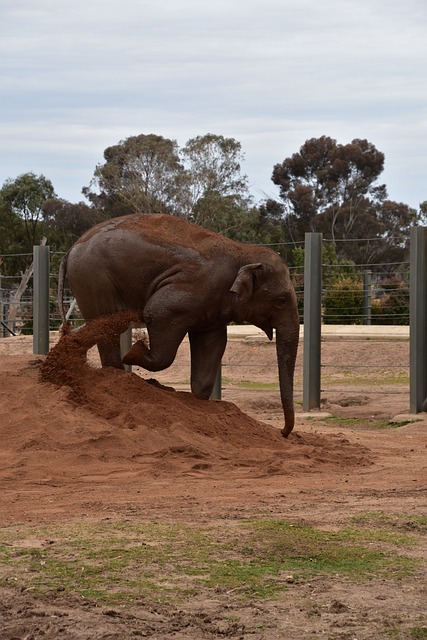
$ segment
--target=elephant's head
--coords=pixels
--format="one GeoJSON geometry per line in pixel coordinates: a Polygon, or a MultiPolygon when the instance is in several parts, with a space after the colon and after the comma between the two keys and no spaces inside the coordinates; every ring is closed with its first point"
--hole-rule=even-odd
{"type": "Polygon", "coordinates": [[[278,256],[274,256],[273,263],[267,262],[260,262],[243,265],[240,269],[230,291],[234,293],[233,308],[236,321],[248,321],[262,329],[271,341],[274,328],[276,332],[276,348],[279,376],[280,391],[285,421],[285,426],[282,431],[283,436],[287,438],[294,426],[293,380],[299,337],[299,318],[295,291],[291,282],[288,269],[278,256]]]}

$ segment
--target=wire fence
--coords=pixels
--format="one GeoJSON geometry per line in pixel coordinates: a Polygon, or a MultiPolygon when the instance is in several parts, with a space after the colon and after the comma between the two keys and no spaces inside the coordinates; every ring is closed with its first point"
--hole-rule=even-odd
{"type": "MultiPolygon", "coordinates": [[[[409,262],[403,262],[366,264],[338,263],[331,264],[324,262],[322,266],[322,323],[327,324],[352,324],[409,325],[409,262]]],[[[0,255],[0,308],[3,336],[8,326],[13,333],[32,333],[32,277],[29,278],[27,286],[18,300],[18,308],[14,308],[16,294],[22,280],[23,274],[8,275],[17,259],[25,258],[29,264],[32,259],[32,254],[17,253],[0,255]],[[14,312],[9,322],[9,313],[11,307],[14,312]]],[[[59,265],[63,253],[51,253],[51,271],[50,320],[52,329],[57,329],[61,321],[56,296],[59,265]]],[[[297,296],[301,322],[303,322],[304,296],[304,265],[289,267],[297,296]]],[[[76,323],[82,322],[77,306],[70,320],[76,323]]],[[[71,291],[65,290],[65,304],[70,304],[73,297],[71,291]]],[[[358,242],[369,243],[371,239],[362,239],[358,242]]],[[[280,247],[276,244],[270,246],[277,249],[280,247]]]]}
{"type": "MultiPolygon", "coordinates": [[[[409,262],[366,264],[330,264],[326,262],[322,266],[322,322],[325,327],[329,325],[409,325],[409,262]]],[[[322,394],[347,390],[355,378],[360,393],[373,394],[382,393],[385,385],[390,393],[407,395],[409,383],[409,361],[407,336],[376,339],[377,345],[381,343],[390,356],[378,362],[371,357],[369,345],[366,340],[354,339],[347,333],[337,339],[340,333],[330,334],[322,340],[325,347],[322,351],[322,394]]],[[[27,285],[17,300],[17,295],[24,274],[8,275],[16,259],[25,257],[30,262],[33,255],[27,254],[0,255],[0,337],[6,338],[13,335],[33,334],[33,313],[32,274],[28,279],[27,285]]],[[[224,390],[249,389],[258,396],[278,389],[278,376],[276,372],[274,346],[267,342],[261,349],[269,351],[268,364],[260,365],[258,346],[253,352],[246,350],[245,360],[241,363],[229,358],[226,353],[223,362],[223,386],[224,390]]],[[[62,254],[53,254],[54,258],[51,262],[50,330],[58,330],[61,321],[56,296],[59,264],[62,254]]],[[[304,297],[304,265],[292,265],[290,271],[297,295],[300,318],[303,323],[304,297]]],[[[301,342],[296,366],[295,395],[297,399],[302,395],[302,370],[303,346],[301,342]]],[[[71,316],[71,321],[76,325],[84,322],[76,305],[71,316]]],[[[72,292],[65,290],[65,307],[69,307],[73,299],[72,292]]]]}

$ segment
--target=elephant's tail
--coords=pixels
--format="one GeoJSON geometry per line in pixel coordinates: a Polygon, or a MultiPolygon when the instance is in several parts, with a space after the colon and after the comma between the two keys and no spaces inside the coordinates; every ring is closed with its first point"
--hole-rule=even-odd
{"type": "Polygon", "coordinates": [[[66,313],[63,300],[67,269],[67,264],[69,252],[68,250],[61,261],[59,269],[58,286],[58,294],[57,298],[59,310],[60,315],[62,323],[64,324],[66,320],[66,313]]]}

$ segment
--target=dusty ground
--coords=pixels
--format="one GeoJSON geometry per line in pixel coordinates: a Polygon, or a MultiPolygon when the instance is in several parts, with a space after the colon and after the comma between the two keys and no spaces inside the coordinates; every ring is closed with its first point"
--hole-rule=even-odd
{"type": "MultiPolygon", "coordinates": [[[[172,369],[155,376],[163,384],[173,384],[177,391],[146,382],[151,376],[99,369],[95,351],[89,353],[90,368],[81,364],[81,353],[70,347],[55,358],[33,357],[29,338],[0,339],[0,483],[2,532],[30,525],[111,520],[139,521],[221,522],[268,516],[334,530],[345,526],[351,516],[373,512],[401,519],[426,515],[426,419],[393,429],[373,429],[372,417],[388,419],[409,411],[408,387],[398,381],[407,363],[408,345],[404,342],[325,342],[321,353],[327,387],[322,394],[322,409],[335,416],[363,418],[357,425],[335,427],[315,411],[309,417],[301,412],[301,352],[297,372],[297,421],[294,433],[285,441],[278,431],[283,426],[278,392],[265,386],[246,389],[238,382],[251,380],[265,385],[276,382],[274,344],[230,339],[225,356],[223,402],[201,402],[186,391],[189,374],[187,348],[184,344],[172,369]],[[379,370],[349,369],[351,365],[375,365],[379,370]],[[64,365],[71,360],[74,369],[64,374],[64,365]],[[39,381],[42,362],[45,381],[39,381]]],[[[144,601],[127,607],[106,608],[68,593],[37,595],[5,581],[0,589],[0,639],[125,639],[139,637],[209,640],[224,637],[249,638],[253,640],[324,638],[335,640],[426,637],[424,574],[419,572],[405,580],[394,578],[362,582],[318,577],[289,587],[280,599],[243,602],[235,595],[205,591],[177,606],[144,601]]],[[[423,547],[411,551],[421,558],[423,547]]]]}

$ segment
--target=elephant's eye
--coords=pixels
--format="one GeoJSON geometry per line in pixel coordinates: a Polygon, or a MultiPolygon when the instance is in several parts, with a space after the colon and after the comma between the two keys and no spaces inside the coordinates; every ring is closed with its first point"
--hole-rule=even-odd
{"type": "Polygon", "coordinates": [[[276,299],[275,304],[277,308],[282,308],[286,306],[288,302],[288,300],[287,296],[283,295],[284,296],[280,296],[276,299]]]}

